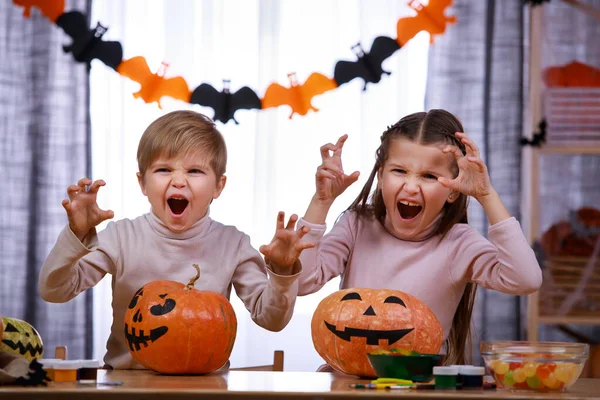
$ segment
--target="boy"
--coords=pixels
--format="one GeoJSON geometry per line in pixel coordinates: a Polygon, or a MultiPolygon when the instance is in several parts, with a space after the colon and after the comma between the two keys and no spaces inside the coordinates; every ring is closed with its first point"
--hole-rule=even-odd
{"type": "Polygon", "coordinates": [[[50,302],[66,302],[97,283],[108,273],[112,275],[113,301],[113,322],[104,360],[107,367],[118,369],[142,368],[130,355],[124,333],[124,315],[135,292],[146,283],[155,280],[171,280],[186,283],[193,274],[192,264],[200,265],[201,275],[195,288],[218,292],[229,298],[232,284],[257,324],[270,331],[278,331],[284,328],[291,318],[298,288],[297,279],[302,269],[298,257],[303,249],[313,246],[300,240],[310,229],[294,232],[297,216],[293,215],[284,228],[284,214],[280,212],[277,219],[277,229],[271,244],[260,247],[268,262],[251,246],[249,237],[232,226],[226,226],[209,218],[209,204],[219,196],[225,186],[226,146],[223,138],[211,120],[202,114],[190,111],[174,111],[159,118],[149,125],[140,141],[137,155],[139,170],[137,175],[141,190],[151,203],[151,212],[132,220],[126,219],[109,223],[106,229],[97,234],[94,226],[114,216],[113,212],[98,208],[96,194],[105,181],[84,178],[67,189],[69,200],[62,200],[70,223],[63,230],[40,271],[38,288],[43,299],[50,302]]]}

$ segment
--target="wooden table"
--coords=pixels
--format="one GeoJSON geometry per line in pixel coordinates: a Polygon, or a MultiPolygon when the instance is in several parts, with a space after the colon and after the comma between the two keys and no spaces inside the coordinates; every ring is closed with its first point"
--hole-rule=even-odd
{"type": "Polygon", "coordinates": [[[455,391],[427,390],[418,390],[353,389],[348,386],[352,383],[369,383],[347,375],[311,372],[263,372],[233,371],[205,376],[166,376],[143,370],[131,371],[108,371],[100,370],[98,378],[98,384],[52,383],[47,387],[31,388],[0,386],[0,398],[20,400],[21,399],[113,399],[158,399],[162,400],[179,399],[278,399],[286,398],[323,400],[330,399],[353,399],[364,400],[397,397],[405,399],[498,399],[503,398],[518,399],[600,399],[600,379],[580,379],[567,393],[530,393],[526,392],[514,393],[499,390],[455,391]],[[106,385],[112,382],[123,383],[116,386],[106,385]]]}

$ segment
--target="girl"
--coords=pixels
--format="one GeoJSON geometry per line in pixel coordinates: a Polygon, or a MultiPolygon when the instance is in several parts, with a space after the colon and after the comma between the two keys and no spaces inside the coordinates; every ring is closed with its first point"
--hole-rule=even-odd
{"type": "Polygon", "coordinates": [[[515,295],[529,294],[537,290],[542,283],[541,270],[516,218],[511,217],[491,184],[487,169],[474,142],[463,131],[461,123],[448,111],[433,110],[407,115],[383,133],[373,169],[359,195],[326,236],[325,218],[334,200],[358,179],[358,171],[346,176],[341,161],[342,148],[347,136],[343,136],[334,144],[321,146],[322,163],[316,172],[316,191],[304,217],[299,221],[297,229],[311,228],[306,237],[317,245],[304,251],[300,257],[303,267],[299,284],[299,296],[313,293],[334,277],[342,275],[341,288],[362,287],[397,289],[416,296],[432,309],[440,321],[444,332],[447,364],[465,364],[465,348],[470,341],[470,322],[477,285],[515,295]],[[467,224],[468,195],[474,197],[483,207],[490,222],[489,241],[467,224]]]}

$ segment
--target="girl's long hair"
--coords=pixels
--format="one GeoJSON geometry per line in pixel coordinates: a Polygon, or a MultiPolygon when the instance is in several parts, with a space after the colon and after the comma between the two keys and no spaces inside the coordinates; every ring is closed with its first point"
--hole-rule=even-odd
{"type": "MultiPolygon", "coordinates": [[[[386,210],[381,191],[376,187],[372,190],[375,179],[387,160],[391,140],[405,138],[422,145],[447,144],[457,146],[464,155],[466,151],[464,144],[455,137],[455,132],[464,132],[463,126],[455,116],[444,110],[434,109],[427,112],[419,112],[406,116],[385,131],[381,137],[381,143],[376,152],[376,161],[367,181],[356,198],[348,209],[356,212],[358,219],[365,218],[376,218],[383,226],[386,215],[386,210]]],[[[444,364],[466,364],[468,349],[469,359],[472,340],[471,333],[471,320],[477,289],[476,283],[469,282],[466,286],[454,316],[449,334],[444,344],[447,352],[444,364]]],[[[468,223],[467,215],[468,197],[461,192],[453,203],[446,202],[442,210],[443,214],[432,233],[432,237],[439,234],[442,239],[456,223],[468,223]]],[[[455,176],[459,168],[455,165],[455,176]]]]}

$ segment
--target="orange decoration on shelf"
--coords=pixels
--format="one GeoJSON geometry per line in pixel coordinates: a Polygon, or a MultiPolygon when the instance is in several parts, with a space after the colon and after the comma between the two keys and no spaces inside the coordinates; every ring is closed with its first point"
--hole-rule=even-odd
{"type": "Polygon", "coordinates": [[[452,24],[456,22],[456,16],[445,16],[444,12],[446,8],[453,4],[453,0],[430,0],[428,5],[423,5],[417,0],[411,0],[408,5],[418,12],[416,16],[399,19],[397,23],[397,42],[400,46],[404,45],[418,33],[423,30],[430,32],[430,43],[434,43],[434,34],[444,34],[447,24],[452,24]]]}
{"type": "Polygon", "coordinates": [[[223,366],[228,360],[234,345],[237,329],[237,321],[235,313],[227,298],[217,292],[196,290],[193,286],[201,274],[198,265],[194,264],[197,274],[187,285],[172,281],[154,281],[146,284],[135,293],[125,314],[125,336],[130,353],[135,360],[145,367],[164,374],[204,374],[214,372],[223,366]]]}
{"type": "Polygon", "coordinates": [[[62,13],[63,14],[65,6],[65,0],[13,0],[13,3],[18,6],[24,7],[23,16],[30,19],[31,13],[31,8],[35,6],[36,7],[41,10],[42,14],[44,15],[54,23],[62,13]]]}
{"type": "Polygon", "coordinates": [[[147,103],[156,102],[162,110],[160,99],[164,96],[168,96],[182,101],[189,102],[191,94],[187,82],[181,77],[165,78],[164,75],[169,64],[163,62],[157,73],[153,75],[144,57],[137,56],[130,59],[123,61],[116,69],[119,74],[139,83],[141,87],[139,91],[133,94],[135,98],[141,98],[147,103]]]}
{"type": "Polygon", "coordinates": [[[430,354],[438,353],[442,344],[443,332],[439,321],[433,312],[422,302],[415,297],[400,291],[385,289],[352,288],[335,292],[321,301],[314,313],[311,324],[312,338],[316,351],[335,369],[343,373],[365,377],[373,377],[375,373],[368,360],[367,353],[396,348],[430,354]]]}
{"type": "Polygon", "coordinates": [[[562,66],[553,66],[545,69],[543,73],[543,79],[547,87],[600,87],[600,69],[577,61],[574,61],[570,63],[562,66]]]}
{"type": "Polygon", "coordinates": [[[293,109],[289,117],[291,119],[294,114],[305,115],[311,110],[316,112],[319,110],[312,105],[310,100],[315,96],[337,88],[335,80],[327,77],[319,73],[312,73],[302,86],[298,84],[295,73],[290,73],[288,77],[290,81],[290,87],[284,87],[277,83],[273,83],[268,87],[262,100],[262,109],[280,106],[281,105],[288,105],[293,109]]]}

